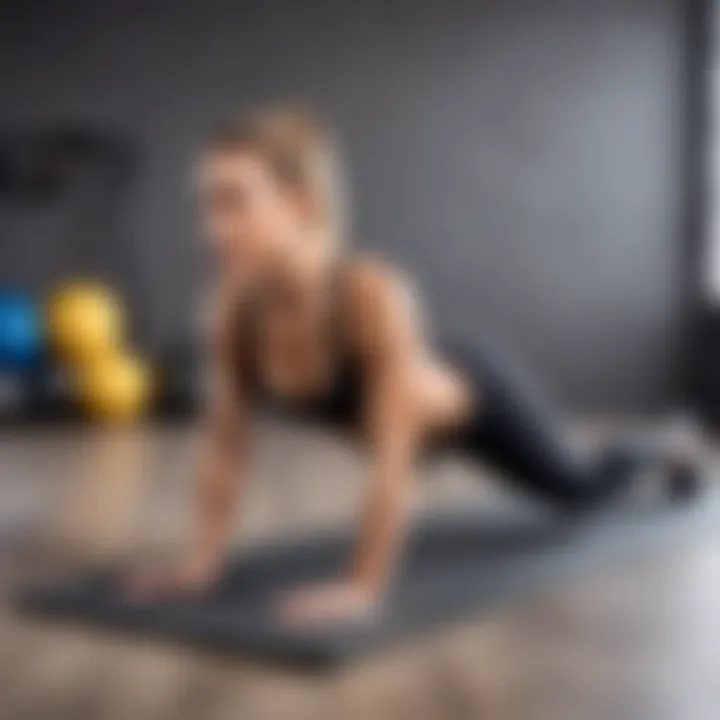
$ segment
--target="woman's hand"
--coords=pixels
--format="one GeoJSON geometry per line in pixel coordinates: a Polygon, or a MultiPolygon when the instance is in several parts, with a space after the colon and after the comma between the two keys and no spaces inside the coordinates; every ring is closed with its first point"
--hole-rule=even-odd
{"type": "Polygon", "coordinates": [[[380,600],[379,593],[349,581],[336,581],[301,588],[282,598],[278,604],[277,610],[281,621],[294,626],[314,626],[349,622],[368,619],[377,611],[380,600]]]}
{"type": "Polygon", "coordinates": [[[170,565],[145,567],[132,573],[124,579],[122,586],[123,597],[130,602],[154,602],[173,599],[198,597],[218,580],[220,573],[220,564],[188,559],[170,565]]]}

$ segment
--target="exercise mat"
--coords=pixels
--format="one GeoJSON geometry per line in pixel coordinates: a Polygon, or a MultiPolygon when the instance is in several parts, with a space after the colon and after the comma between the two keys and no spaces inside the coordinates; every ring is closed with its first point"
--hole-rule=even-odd
{"type": "Polygon", "coordinates": [[[417,522],[387,601],[371,621],[314,630],[292,629],[280,623],[273,612],[278,596],[292,588],[340,575],[352,550],[350,535],[330,532],[310,538],[279,541],[232,556],[222,581],[200,600],[151,604],[132,604],[121,600],[111,572],[92,573],[57,585],[26,590],[18,600],[21,608],[34,614],[91,623],[127,632],[153,635],[292,664],[331,666],[456,619],[479,616],[505,603],[554,587],[568,577],[597,572],[614,560],[650,557],[706,536],[720,526],[719,502],[708,498],[684,507],[650,511],[617,511],[569,520],[519,513],[490,516],[479,512],[429,517],[417,522]]]}

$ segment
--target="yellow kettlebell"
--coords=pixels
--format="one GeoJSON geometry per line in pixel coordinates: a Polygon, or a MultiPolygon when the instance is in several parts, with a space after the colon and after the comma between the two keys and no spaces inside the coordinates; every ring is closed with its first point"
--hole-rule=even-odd
{"type": "Polygon", "coordinates": [[[121,354],[104,358],[100,362],[87,366],[80,375],[80,394],[83,405],[92,418],[105,422],[122,422],[134,419],[142,415],[149,402],[152,384],[150,370],[141,360],[129,354],[121,354]]]}
{"type": "Polygon", "coordinates": [[[125,322],[122,304],[116,294],[105,284],[95,281],[76,281],[62,287],[52,296],[49,304],[47,325],[52,346],[62,359],[72,364],[79,366],[100,362],[102,358],[118,353],[123,339],[125,322]]]}

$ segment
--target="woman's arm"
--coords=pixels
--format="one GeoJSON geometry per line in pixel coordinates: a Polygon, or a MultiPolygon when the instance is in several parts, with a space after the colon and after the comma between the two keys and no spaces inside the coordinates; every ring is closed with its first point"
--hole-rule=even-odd
{"type": "Polygon", "coordinates": [[[413,466],[424,431],[422,410],[417,400],[417,372],[421,364],[422,344],[412,296],[399,279],[383,268],[368,264],[359,269],[354,284],[354,312],[351,321],[360,354],[366,369],[364,430],[371,456],[371,464],[355,555],[346,576],[329,585],[303,590],[291,596],[281,609],[286,617],[297,623],[341,619],[370,610],[380,600],[392,573],[404,536],[411,500],[413,466]]]}
{"type": "Polygon", "coordinates": [[[195,530],[187,555],[187,562],[198,569],[201,574],[215,574],[219,568],[233,529],[233,521],[242,483],[237,470],[245,471],[238,465],[247,463],[249,432],[249,421],[247,406],[237,381],[238,373],[233,345],[234,338],[230,322],[221,321],[210,337],[211,358],[208,405],[206,411],[197,473],[195,530]]]}
{"type": "Polygon", "coordinates": [[[364,431],[370,455],[371,464],[355,559],[351,572],[351,581],[372,597],[381,595],[391,573],[403,538],[411,497],[413,468],[424,428],[416,393],[418,387],[417,378],[421,349],[417,318],[410,293],[400,280],[384,269],[370,265],[361,269],[357,289],[358,340],[366,367],[364,431]]]}
{"type": "Polygon", "coordinates": [[[234,323],[230,312],[221,306],[214,312],[207,335],[210,377],[197,471],[195,525],[188,547],[177,562],[168,567],[144,570],[131,577],[126,588],[129,595],[139,599],[154,599],[162,596],[198,592],[214,581],[221,571],[223,556],[231,537],[234,516],[241,484],[237,478],[238,460],[246,461],[248,451],[249,415],[238,381],[237,362],[234,339],[234,323]]]}
{"type": "Polygon", "coordinates": [[[382,594],[392,570],[403,538],[407,515],[410,508],[413,470],[421,429],[413,412],[413,403],[408,391],[406,369],[399,363],[383,369],[375,380],[368,399],[371,406],[367,414],[367,434],[371,456],[371,466],[360,523],[360,530],[355,558],[351,570],[350,582],[373,598],[382,594]]]}

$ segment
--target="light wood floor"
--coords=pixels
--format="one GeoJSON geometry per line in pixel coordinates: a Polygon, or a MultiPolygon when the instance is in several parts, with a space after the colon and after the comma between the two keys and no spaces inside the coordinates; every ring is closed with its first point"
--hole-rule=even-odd
{"type": "MultiPolygon", "coordinates": [[[[548,593],[525,598],[477,619],[435,632],[331,676],[314,677],[151,641],[137,641],[20,619],[5,602],[0,608],[0,719],[213,719],[441,720],[718,720],[720,716],[720,527],[717,534],[687,546],[615,563],[593,576],[570,580],[548,593]]],[[[70,430],[28,433],[6,432],[0,436],[0,587],[5,595],[25,579],[56,572],[65,565],[101,555],[179,542],[186,524],[189,480],[192,474],[193,438],[191,430],[145,428],[118,433],[70,430]]],[[[278,531],[304,531],[322,524],[352,519],[360,491],[361,465],[345,446],[307,431],[268,426],[261,431],[257,466],[248,492],[246,513],[238,527],[239,542],[250,543],[278,531]]],[[[434,482],[423,482],[420,501],[429,506],[508,502],[490,483],[478,483],[477,472],[456,462],[444,462],[428,471],[434,482]]]]}

